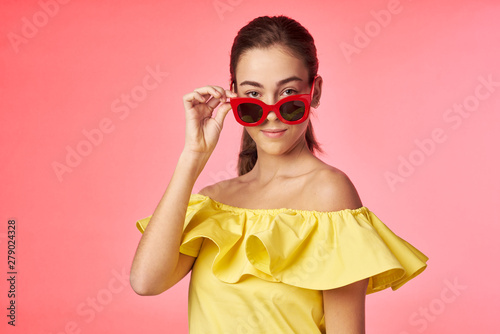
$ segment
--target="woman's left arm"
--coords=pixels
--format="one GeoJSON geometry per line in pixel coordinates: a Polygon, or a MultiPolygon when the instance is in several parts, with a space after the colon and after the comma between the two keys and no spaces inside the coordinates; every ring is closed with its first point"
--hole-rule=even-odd
{"type": "MultiPolygon", "coordinates": [[[[368,278],[341,287],[323,291],[324,312],[326,329],[326,334],[365,334],[365,298],[369,280],[368,278]]],[[[337,211],[345,209],[356,209],[362,207],[362,203],[354,186],[346,174],[338,170],[331,169],[318,174],[317,180],[314,184],[316,204],[320,203],[320,209],[317,211],[337,211]]]]}
{"type": "Polygon", "coordinates": [[[365,334],[365,298],[369,279],[365,279],[342,287],[323,291],[324,310],[326,330],[326,334],[365,334]]]}

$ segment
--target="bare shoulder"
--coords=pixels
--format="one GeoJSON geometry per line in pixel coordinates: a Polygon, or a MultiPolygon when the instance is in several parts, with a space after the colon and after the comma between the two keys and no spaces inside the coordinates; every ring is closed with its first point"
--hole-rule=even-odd
{"type": "Polygon", "coordinates": [[[208,197],[216,201],[225,203],[225,196],[229,193],[231,193],[237,179],[236,177],[232,179],[227,179],[205,187],[198,192],[200,194],[208,197]]]}
{"type": "Polygon", "coordinates": [[[318,169],[311,178],[307,193],[310,198],[314,198],[315,203],[314,207],[319,207],[318,211],[338,211],[346,209],[356,209],[362,207],[362,202],[354,185],[346,173],[334,167],[325,164],[325,165],[318,169]]]}

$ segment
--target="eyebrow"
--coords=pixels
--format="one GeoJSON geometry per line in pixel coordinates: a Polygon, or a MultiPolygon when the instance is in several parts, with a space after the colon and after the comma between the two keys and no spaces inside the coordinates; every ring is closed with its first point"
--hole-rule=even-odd
{"type": "MultiPolygon", "coordinates": [[[[293,81],[303,81],[302,79],[296,76],[292,76],[292,77],[287,78],[279,81],[277,84],[279,86],[286,84],[293,81]]],[[[244,81],[240,83],[240,86],[247,85],[253,86],[259,88],[264,88],[263,85],[257,82],[253,81],[244,81]]]]}

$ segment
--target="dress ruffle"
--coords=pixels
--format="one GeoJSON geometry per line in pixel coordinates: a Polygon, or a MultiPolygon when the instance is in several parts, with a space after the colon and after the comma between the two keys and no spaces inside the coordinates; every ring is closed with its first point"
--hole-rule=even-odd
{"type": "MultiPolygon", "coordinates": [[[[412,245],[396,235],[366,207],[330,212],[309,211],[288,209],[244,209],[222,204],[200,194],[192,194],[188,207],[180,249],[181,253],[196,257],[204,240],[210,240],[220,249],[212,265],[212,272],[220,280],[227,283],[236,283],[243,279],[245,275],[252,275],[271,282],[279,282],[307,289],[322,290],[337,288],[370,277],[367,290],[368,294],[391,287],[394,291],[422,272],[426,267],[427,257],[412,245]]],[[[143,233],[151,216],[137,221],[137,228],[143,233]]]]}

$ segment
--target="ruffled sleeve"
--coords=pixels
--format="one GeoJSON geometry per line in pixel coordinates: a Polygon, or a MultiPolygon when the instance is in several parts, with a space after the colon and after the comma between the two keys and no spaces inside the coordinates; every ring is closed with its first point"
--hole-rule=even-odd
{"type": "MultiPolygon", "coordinates": [[[[228,283],[237,283],[247,274],[272,282],[279,282],[307,289],[322,290],[337,288],[369,277],[368,294],[388,288],[397,289],[422,272],[426,267],[427,257],[413,246],[395,234],[365,206],[355,210],[345,210],[333,212],[320,212],[285,209],[269,210],[253,210],[234,207],[219,203],[199,194],[193,194],[188,206],[180,248],[180,252],[192,256],[198,256],[203,240],[210,240],[219,248],[212,264],[212,274],[221,281],[228,283]]],[[[137,221],[138,228],[142,233],[146,227],[150,217],[137,221]]]]}
{"type": "Polygon", "coordinates": [[[249,260],[255,267],[285,283],[309,289],[325,290],[339,287],[370,277],[367,294],[379,291],[391,287],[394,291],[422,272],[426,267],[427,256],[407,242],[396,235],[367,208],[363,207],[358,209],[326,213],[318,212],[288,212],[277,217],[269,229],[249,236],[246,245],[246,253],[249,260]],[[295,224],[297,215],[302,216],[304,224],[295,224]]]}
{"type": "MultiPolygon", "coordinates": [[[[180,253],[195,257],[197,257],[202,244],[204,235],[203,230],[207,228],[207,224],[200,224],[206,221],[211,215],[215,215],[218,213],[214,211],[209,198],[201,195],[192,195],[190,198],[186,213],[186,216],[184,224],[182,241],[180,247],[180,253]]],[[[136,225],[140,232],[144,232],[152,216],[152,215],[136,221],[136,225]]]]}

